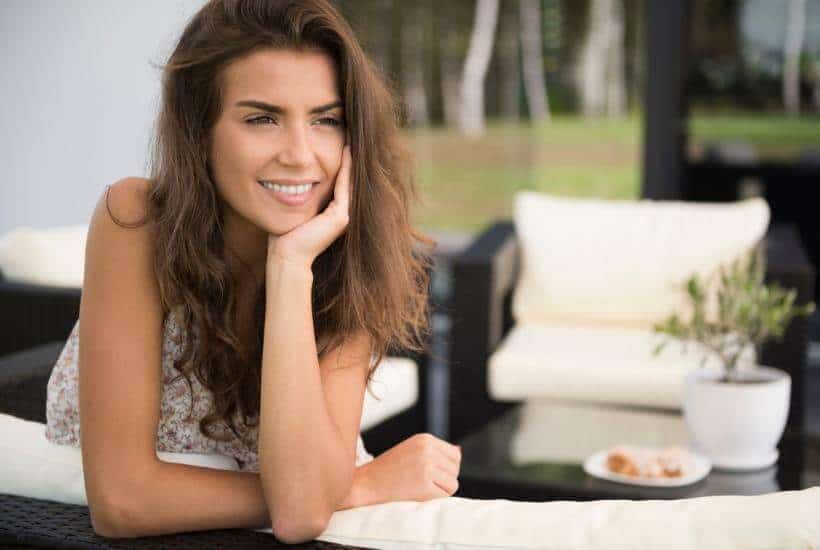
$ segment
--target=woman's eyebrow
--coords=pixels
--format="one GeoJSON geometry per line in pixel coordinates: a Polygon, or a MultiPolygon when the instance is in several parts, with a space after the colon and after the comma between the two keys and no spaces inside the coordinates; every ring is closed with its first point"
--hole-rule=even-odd
{"type": "MultiPolygon", "coordinates": [[[[280,114],[285,112],[285,109],[279,106],[270,104],[256,100],[242,100],[235,103],[235,106],[240,107],[246,106],[247,107],[255,108],[276,114],[280,114]]],[[[315,107],[308,112],[311,114],[318,114],[339,107],[343,107],[343,102],[339,100],[337,101],[316,107],[315,107]]]]}

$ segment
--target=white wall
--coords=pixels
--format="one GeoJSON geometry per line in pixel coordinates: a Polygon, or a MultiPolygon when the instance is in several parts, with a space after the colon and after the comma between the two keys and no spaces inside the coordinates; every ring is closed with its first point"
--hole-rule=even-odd
{"type": "Polygon", "coordinates": [[[3,171],[0,181],[0,234],[20,224],[38,227],[87,223],[94,205],[106,185],[126,176],[146,176],[149,144],[160,92],[160,69],[187,21],[205,1],[199,0],[1,0],[0,11],[0,148],[3,171]]]}

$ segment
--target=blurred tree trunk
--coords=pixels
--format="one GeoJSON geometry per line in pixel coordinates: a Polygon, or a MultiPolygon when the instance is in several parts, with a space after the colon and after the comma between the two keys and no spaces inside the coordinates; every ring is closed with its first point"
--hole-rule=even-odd
{"type": "Polygon", "coordinates": [[[644,23],[645,17],[643,1],[637,0],[630,5],[631,9],[626,12],[631,14],[633,19],[632,34],[633,32],[632,47],[632,67],[630,85],[631,104],[634,109],[641,110],[643,101],[643,89],[645,70],[645,50],[644,23]]]}
{"type": "Polygon", "coordinates": [[[498,16],[499,0],[477,0],[470,42],[462,74],[460,93],[459,128],[465,136],[477,136],[483,134],[485,128],[484,109],[484,83],[492,52],[498,16]]]}
{"type": "Polygon", "coordinates": [[[545,83],[542,34],[541,27],[541,9],[540,0],[519,0],[519,6],[522,52],[522,60],[525,89],[531,120],[535,123],[550,119],[547,91],[545,83]]]}
{"type": "Polygon", "coordinates": [[[626,93],[625,64],[624,60],[625,54],[624,8],[622,0],[613,0],[612,5],[612,16],[609,22],[609,39],[607,71],[607,101],[606,110],[608,115],[623,116],[626,112],[626,93]]]}
{"type": "Polygon", "coordinates": [[[429,118],[428,105],[425,87],[424,41],[425,29],[428,18],[427,1],[414,1],[404,2],[400,5],[403,17],[400,31],[401,47],[401,75],[403,94],[407,110],[407,119],[410,126],[429,126],[429,118]]]}
{"type": "Polygon", "coordinates": [[[788,114],[797,114],[800,110],[800,67],[799,62],[804,38],[806,9],[806,0],[790,0],[788,21],[786,31],[784,49],[784,64],[782,88],[784,108],[788,114]]]}
{"type": "Polygon", "coordinates": [[[461,13],[462,3],[455,0],[450,0],[436,7],[436,17],[434,22],[436,27],[438,42],[438,59],[441,90],[442,112],[445,125],[454,128],[458,126],[459,114],[461,71],[466,39],[466,29],[461,20],[461,13]]]}
{"type": "Polygon", "coordinates": [[[500,112],[502,118],[517,121],[520,117],[520,111],[521,73],[519,61],[519,37],[518,14],[514,3],[508,0],[501,4],[501,11],[499,15],[498,48],[500,112]]]}
{"type": "Polygon", "coordinates": [[[605,113],[609,115],[621,115],[625,113],[626,101],[626,92],[624,72],[624,23],[622,0],[591,0],[585,37],[581,52],[578,80],[582,110],[585,116],[597,116],[605,113]]]}
{"type": "Polygon", "coordinates": [[[371,56],[376,64],[386,77],[392,81],[396,77],[393,73],[392,60],[393,22],[393,12],[395,8],[393,0],[365,0],[364,5],[368,22],[367,27],[371,56]]]}

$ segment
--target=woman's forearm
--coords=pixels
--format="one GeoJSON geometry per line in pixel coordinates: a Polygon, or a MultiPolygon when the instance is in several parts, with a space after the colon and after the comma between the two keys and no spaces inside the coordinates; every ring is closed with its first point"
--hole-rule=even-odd
{"type": "Polygon", "coordinates": [[[97,533],[111,538],[152,536],[200,530],[234,528],[259,528],[270,527],[270,514],[264,498],[259,476],[253,472],[226,471],[183,464],[169,463],[158,461],[143,475],[132,475],[129,479],[129,485],[116,492],[107,509],[91,508],[92,523],[97,533]]]}
{"type": "Polygon", "coordinates": [[[342,437],[329,415],[323,393],[312,317],[311,294],[313,276],[310,267],[286,262],[271,255],[267,269],[266,306],[262,360],[260,415],[258,443],[260,474],[265,496],[276,521],[286,524],[301,524],[326,520],[350,491],[355,469],[344,447],[342,437]]]}
{"type": "Polygon", "coordinates": [[[356,468],[354,474],[352,485],[350,490],[346,496],[337,507],[337,510],[343,510],[356,507],[377,504],[387,501],[387,499],[381,497],[378,491],[379,488],[370,483],[368,476],[368,472],[371,466],[379,457],[356,468]]]}

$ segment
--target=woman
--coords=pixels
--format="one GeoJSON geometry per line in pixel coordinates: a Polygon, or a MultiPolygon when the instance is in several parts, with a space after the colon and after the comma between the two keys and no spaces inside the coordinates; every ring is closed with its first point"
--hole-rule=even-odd
{"type": "Polygon", "coordinates": [[[48,383],[47,438],[57,443],[81,446],[87,495],[94,529],[104,536],[131,537],[205,529],[271,526],[276,537],[287,542],[310,540],[322,532],[334,510],[394,500],[425,500],[454,494],[457,489],[460,449],[427,433],[413,436],[374,459],[364,449],[358,432],[366,383],[388,348],[419,349],[426,331],[429,252],[416,245],[433,243],[409,227],[409,204],[415,195],[407,158],[398,141],[394,98],[363,53],[347,23],[327,0],[216,0],[208,3],[190,20],[166,66],[150,179],[128,178],[109,186],[98,202],[89,227],[82,301],[79,318],[48,383]],[[236,457],[242,471],[224,471],[158,461],[156,451],[224,453],[236,457]]]}

